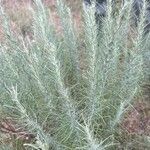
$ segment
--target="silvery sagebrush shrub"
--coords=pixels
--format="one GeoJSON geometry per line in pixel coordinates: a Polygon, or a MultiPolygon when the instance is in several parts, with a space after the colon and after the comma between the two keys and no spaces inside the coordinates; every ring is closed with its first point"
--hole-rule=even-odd
{"type": "Polygon", "coordinates": [[[141,85],[143,80],[143,53],[148,52],[148,40],[149,36],[143,37],[146,16],[145,13],[147,5],[145,0],[141,10],[140,19],[138,23],[138,27],[132,31],[134,38],[129,36],[132,28],[130,27],[131,19],[131,13],[132,1],[127,1],[125,5],[118,11],[118,15],[113,17],[112,12],[111,0],[108,0],[107,12],[100,30],[99,30],[95,20],[95,5],[94,3],[88,8],[83,4],[83,21],[84,37],[81,39],[77,36],[70,10],[62,0],[57,0],[57,11],[60,18],[63,31],[63,37],[55,33],[52,19],[49,19],[51,14],[44,6],[40,0],[34,0],[35,8],[30,7],[29,10],[32,14],[33,20],[32,28],[33,32],[32,38],[24,37],[13,33],[10,26],[9,18],[1,5],[0,11],[5,41],[4,39],[0,44],[0,106],[1,120],[4,116],[15,120],[17,124],[29,132],[35,135],[35,141],[23,145],[25,149],[58,150],[80,149],[83,150],[94,150],[117,149],[120,143],[116,139],[117,133],[121,131],[120,125],[125,113],[139,94],[141,85]],[[81,57],[80,43],[84,43],[85,46],[84,61],[81,57]],[[83,60],[86,66],[81,69],[81,64],[83,60]]]}

